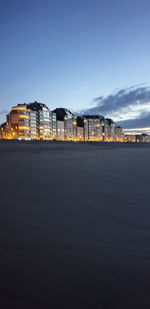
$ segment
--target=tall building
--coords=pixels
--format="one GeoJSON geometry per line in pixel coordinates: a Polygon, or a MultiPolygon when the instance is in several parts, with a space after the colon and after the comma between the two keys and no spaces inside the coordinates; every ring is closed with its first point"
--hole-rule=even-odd
{"type": "Polygon", "coordinates": [[[64,129],[64,121],[60,120],[57,120],[57,140],[62,140],[62,142],[65,138],[64,129]]]}
{"type": "MultiPolygon", "coordinates": [[[[48,107],[44,104],[43,103],[33,102],[35,103],[23,104],[18,104],[17,106],[13,107],[9,114],[7,116],[7,137],[10,138],[15,139],[15,138],[19,139],[28,140],[49,140],[56,139],[56,114],[50,111],[48,107]]],[[[4,130],[2,128],[1,132],[6,131],[6,125],[4,130]]],[[[3,135],[4,137],[4,132],[3,135]]]]}
{"type": "Polygon", "coordinates": [[[83,116],[84,120],[84,135],[85,141],[102,141],[103,139],[103,127],[102,122],[104,118],[103,116],[99,115],[85,115],[83,116]]]}
{"type": "Polygon", "coordinates": [[[56,140],[57,138],[57,126],[56,113],[52,112],[50,112],[50,116],[51,128],[52,132],[51,130],[52,134],[52,140],[56,140]]]}
{"type": "Polygon", "coordinates": [[[62,132],[63,128],[63,124],[64,122],[64,140],[71,141],[76,140],[77,136],[77,119],[73,113],[67,109],[63,108],[57,108],[52,112],[56,113],[57,125],[57,139],[60,139],[60,135],[63,136],[62,132]],[[61,129],[61,134],[60,132],[61,129]],[[63,123],[61,123],[62,121],[63,123]]]}
{"type": "Polygon", "coordinates": [[[116,142],[123,142],[124,138],[123,137],[123,131],[121,127],[120,126],[116,126],[115,129],[116,140],[115,138],[116,142]]]}
{"type": "Polygon", "coordinates": [[[77,141],[84,141],[85,140],[84,133],[84,121],[83,117],[77,117],[77,141]]]}
{"type": "Polygon", "coordinates": [[[26,107],[28,106],[25,104],[18,104],[17,106],[13,107],[9,114],[7,116],[7,120],[9,128],[12,133],[12,138],[15,138],[27,140],[31,138],[30,133],[30,109],[26,107]]]}
{"type": "Polygon", "coordinates": [[[103,129],[104,141],[111,142],[113,142],[114,141],[115,143],[115,124],[113,120],[108,118],[105,118],[103,122],[103,129]]]}
{"type": "Polygon", "coordinates": [[[34,139],[47,140],[51,140],[52,138],[52,120],[50,116],[50,112],[48,107],[45,104],[41,103],[35,102],[27,105],[30,110],[32,111],[31,114],[31,129],[32,137],[36,136],[38,137],[34,139]]]}
{"type": "Polygon", "coordinates": [[[103,118],[101,121],[102,127],[103,137],[103,141],[110,142],[115,142],[116,140],[116,135],[115,128],[116,126],[113,120],[108,118],[103,118]]]}
{"type": "Polygon", "coordinates": [[[69,118],[65,117],[64,124],[64,128],[65,140],[70,141],[76,141],[77,137],[77,121],[76,117],[69,118]]]}

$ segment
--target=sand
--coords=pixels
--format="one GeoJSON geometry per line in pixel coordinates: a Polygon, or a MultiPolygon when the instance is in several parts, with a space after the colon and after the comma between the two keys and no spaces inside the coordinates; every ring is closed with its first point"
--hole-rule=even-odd
{"type": "Polygon", "coordinates": [[[84,308],[105,309],[150,308],[150,144],[124,144],[37,142],[6,142],[0,141],[0,308],[28,308],[77,309],[84,308]]]}

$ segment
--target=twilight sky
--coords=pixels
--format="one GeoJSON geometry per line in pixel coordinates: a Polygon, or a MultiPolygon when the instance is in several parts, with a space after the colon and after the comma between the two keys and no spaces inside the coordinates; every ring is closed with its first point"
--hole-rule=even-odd
{"type": "Polygon", "coordinates": [[[138,128],[150,128],[150,42],[149,38],[150,20],[150,0],[12,0],[0,0],[0,122],[4,121],[6,112],[14,105],[19,103],[37,101],[47,104],[51,110],[56,107],[66,107],[74,111],[95,109],[98,113],[112,117],[125,127],[133,129],[138,128]]]}

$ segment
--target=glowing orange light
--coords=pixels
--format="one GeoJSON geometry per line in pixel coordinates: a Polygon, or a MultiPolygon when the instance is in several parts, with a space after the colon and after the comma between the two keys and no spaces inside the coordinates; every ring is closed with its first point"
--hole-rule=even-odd
{"type": "Polygon", "coordinates": [[[29,116],[27,115],[19,115],[19,118],[28,119],[29,119],[29,116]]]}

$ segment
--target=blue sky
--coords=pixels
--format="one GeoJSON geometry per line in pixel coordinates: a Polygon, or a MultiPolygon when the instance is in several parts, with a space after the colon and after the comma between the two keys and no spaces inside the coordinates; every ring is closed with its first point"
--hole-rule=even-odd
{"type": "MultiPolygon", "coordinates": [[[[0,107],[1,121],[3,120],[5,112],[18,103],[29,102],[36,100],[47,104],[50,109],[61,106],[67,107],[74,111],[89,108],[94,105],[94,98],[102,96],[106,97],[118,89],[125,89],[131,86],[145,84],[150,86],[150,42],[149,38],[150,20],[150,0],[49,0],[0,0],[0,107]]],[[[128,113],[128,119],[130,119],[130,113],[128,113]]]]}

